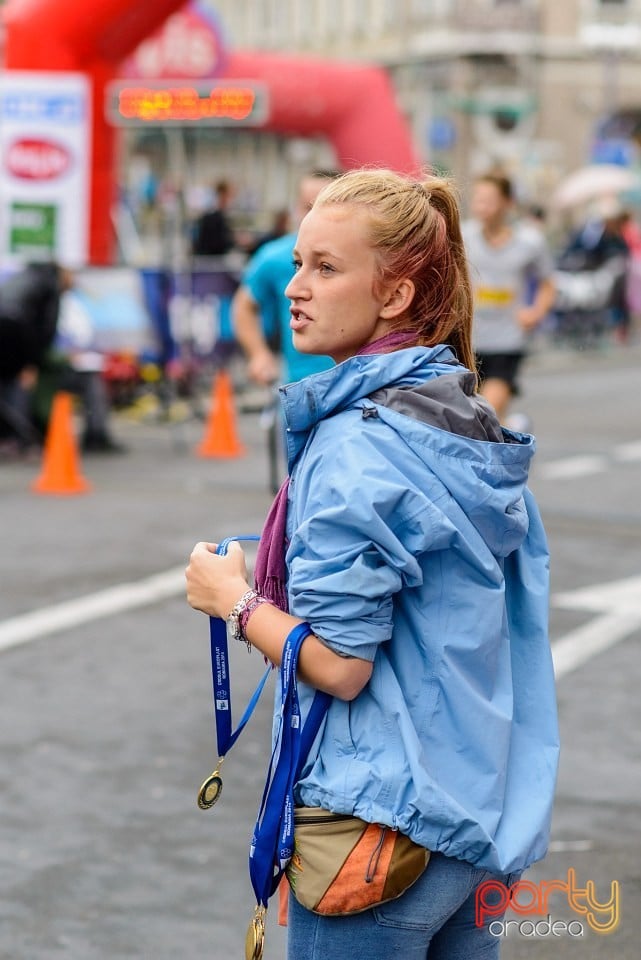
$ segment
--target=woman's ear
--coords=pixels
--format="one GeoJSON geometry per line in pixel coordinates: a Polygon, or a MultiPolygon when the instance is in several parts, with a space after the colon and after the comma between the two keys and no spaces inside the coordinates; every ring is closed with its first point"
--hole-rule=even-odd
{"type": "Polygon", "coordinates": [[[386,319],[392,319],[404,313],[409,307],[414,299],[415,291],[415,286],[412,280],[408,278],[403,278],[388,289],[387,296],[381,309],[380,314],[381,318],[386,319]]]}

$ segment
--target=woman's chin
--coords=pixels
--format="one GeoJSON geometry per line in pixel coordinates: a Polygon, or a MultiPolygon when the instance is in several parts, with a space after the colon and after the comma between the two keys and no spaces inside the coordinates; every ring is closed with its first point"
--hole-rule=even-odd
{"type": "Polygon", "coordinates": [[[313,355],[322,354],[322,351],[316,348],[313,343],[301,332],[294,331],[292,337],[293,346],[299,353],[313,355]]]}

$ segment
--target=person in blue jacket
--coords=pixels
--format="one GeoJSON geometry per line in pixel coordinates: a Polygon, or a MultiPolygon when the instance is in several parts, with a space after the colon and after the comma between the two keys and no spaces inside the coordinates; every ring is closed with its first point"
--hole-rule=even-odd
{"type": "Polygon", "coordinates": [[[226,556],[214,555],[215,544],[197,543],[187,569],[187,597],[193,608],[234,621],[243,638],[278,665],[286,636],[296,623],[307,620],[314,632],[303,641],[298,666],[302,714],[319,688],[334,698],[296,786],[295,802],[394,827],[433,852],[425,872],[400,898],[348,917],[322,917],[289,898],[288,958],[387,960],[391,956],[452,960],[497,958],[501,941],[488,919],[477,926],[476,891],[488,879],[508,887],[547,850],[558,755],[555,691],[547,624],[549,556],[541,517],[527,485],[535,438],[503,429],[489,404],[478,394],[471,343],[472,298],[455,190],[448,180],[429,176],[420,181],[385,170],[358,170],[327,183],[300,226],[294,254],[296,273],[287,287],[294,344],[302,352],[332,356],[336,367],[280,388],[287,431],[289,476],[269,513],[256,562],[254,591],[249,587],[242,548],[232,543],[226,556]]]}

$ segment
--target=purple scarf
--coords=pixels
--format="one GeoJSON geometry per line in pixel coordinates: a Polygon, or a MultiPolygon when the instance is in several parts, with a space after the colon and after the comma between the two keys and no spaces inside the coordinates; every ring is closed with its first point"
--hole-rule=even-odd
{"type": "MultiPolygon", "coordinates": [[[[285,557],[287,547],[286,528],[288,500],[289,477],[286,477],[277,493],[267,516],[258,548],[254,572],[255,590],[281,610],[288,613],[288,601],[286,583],[287,575],[285,557]]],[[[394,331],[364,346],[356,355],[380,354],[415,345],[415,334],[404,331],[394,331]]]]}

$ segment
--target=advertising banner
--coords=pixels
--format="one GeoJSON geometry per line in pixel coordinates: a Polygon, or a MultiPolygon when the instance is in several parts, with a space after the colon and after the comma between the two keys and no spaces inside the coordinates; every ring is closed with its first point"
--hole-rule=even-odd
{"type": "Polygon", "coordinates": [[[68,266],[77,267],[87,262],[88,248],[90,121],[90,92],[87,78],[82,74],[6,70],[0,74],[0,265],[5,269],[30,260],[55,259],[68,266]]]}

